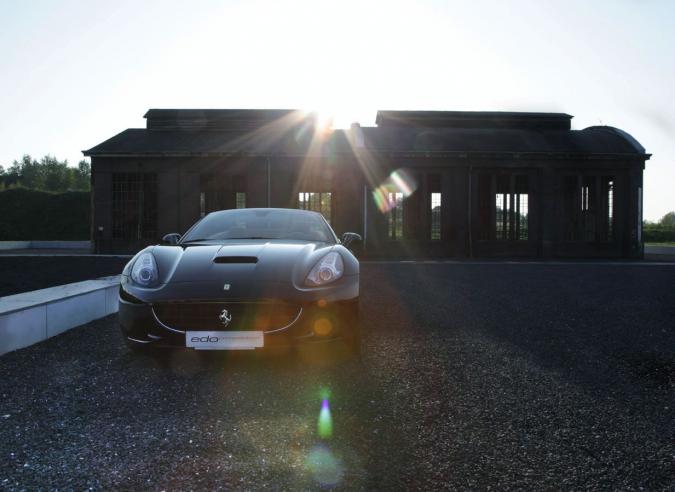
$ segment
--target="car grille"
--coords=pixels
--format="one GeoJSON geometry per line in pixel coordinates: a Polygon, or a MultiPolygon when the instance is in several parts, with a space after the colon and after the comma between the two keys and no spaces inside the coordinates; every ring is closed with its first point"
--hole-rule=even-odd
{"type": "Polygon", "coordinates": [[[296,305],[281,303],[235,303],[213,302],[166,302],[153,304],[153,310],[155,315],[160,322],[170,328],[182,331],[208,331],[213,330],[224,331],[243,331],[248,330],[269,331],[285,327],[293,322],[299,316],[301,308],[296,305]],[[229,316],[231,316],[231,321],[225,325],[220,318],[223,310],[227,310],[229,316]]]}

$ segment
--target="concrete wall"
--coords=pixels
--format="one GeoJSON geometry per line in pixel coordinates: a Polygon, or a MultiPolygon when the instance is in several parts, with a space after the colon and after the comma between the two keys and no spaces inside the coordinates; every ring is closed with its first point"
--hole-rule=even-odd
{"type": "Polygon", "coordinates": [[[116,312],[118,307],[119,276],[74,283],[0,298],[0,355],[28,346],[64,332],[72,328],[116,312]]]}
{"type": "Polygon", "coordinates": [[[91,241],[0,241],[0,250],[31,249],[91,249],[91,241]]]}

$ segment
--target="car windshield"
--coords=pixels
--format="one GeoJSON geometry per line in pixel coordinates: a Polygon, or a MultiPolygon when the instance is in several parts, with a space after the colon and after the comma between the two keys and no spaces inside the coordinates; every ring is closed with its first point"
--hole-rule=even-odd
{"type": "Polygon", "coordinates": [[[332,231],[320,214],[306,211],[286,209],[239,209],[214,212],[206,216],[191,229],[186,234],[180,243],[215,240],[252,239],[282,239],[312,241],[335,243],[336,239],[332,231]]]}

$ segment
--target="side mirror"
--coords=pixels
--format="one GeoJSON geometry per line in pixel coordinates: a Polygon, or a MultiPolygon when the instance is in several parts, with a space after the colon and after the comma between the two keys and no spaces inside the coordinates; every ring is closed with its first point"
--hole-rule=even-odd
{"type": "Polygon", "coordinates": [[[362,240],[361,236],[359,234],[350,232],[347,232],[342,235],[341,242],[342,243],[344,247],[349,248],[351,243],[356,242],[361,242],[362,240]]]}
{"type": "Polygon", "coordinates": [[[166,234],[162,239],[163,242],[170,245],[176,245],[181,238],[181,235],[178,233],[169,233],[171,234],[166,234]]]}

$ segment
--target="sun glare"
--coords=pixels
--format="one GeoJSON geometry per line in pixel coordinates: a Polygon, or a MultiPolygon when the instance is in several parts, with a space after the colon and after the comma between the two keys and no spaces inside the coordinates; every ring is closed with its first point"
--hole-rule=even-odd
{"type": "Polygon", "coordinates": [[[354,111],[344,108],[337,108],[333,109],[325,108],[319,109],[309,109],[304,111],[308,114],[312,114],[316,115],[317,129],[321,130],[340,129],[349,128],[352,123],[356,122],[360,122],[361,117],[358,111],[354,111]]]}
{"type": "Polygon", "coordinates": [[[333,128],[334,117],[332,112],[321,110],[320,111],[316,111],[317,117],[316,116],[317,128],[319,130],[328,130],[333,128]]]}

